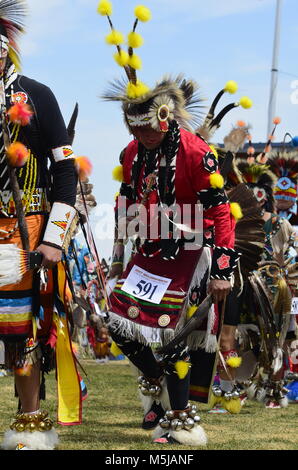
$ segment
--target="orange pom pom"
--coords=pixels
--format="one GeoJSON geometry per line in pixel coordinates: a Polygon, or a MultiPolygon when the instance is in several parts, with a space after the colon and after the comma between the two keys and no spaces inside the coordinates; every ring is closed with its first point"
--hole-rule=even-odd
{"type": "Polygon", "coordinates": [[[273,120],[273,122],[276,126],[277,125],[281,123],[281,118],[277,117],[276,116],[273,120]]]}
{"type": "Polygon", "coordinates": [[[82,157],[76,157],[75,160],[76,165],[79,176],[79,177],[81,180],[85,180],[91,173],[93,168],[91,163],[89,159],[86,157],[80,156],[82,157]]]}
{"type": "Polygon", "coordinates": [[[249,148],[248,146],[247,153],[249,155],[254,155],[255,151],[255,148],[251,146],[249,148]]]}
{"type": "Polygon", "coordinates": [[[25,103],[20,102],[13,105],[8,111],[8,115],[11,122],[14,123],[18,124],[22,126],[25,126],[29,124],[32,116],[34,114],[30,106],[25,103]]]}
{"type": "Polygon", "coordinates": [[[30,376],[31,374],[32,369],[32,365],[30,365],[28,364],[24,366],[20,368],[15,369],[15,373],[20,376],[30,376]]]}
{"type": "Polygon", "coordinates": [[[237,121],[237,126],[241,128],[246,126],[246,123],[244,121],[240,120],[237,121]]]}
{"type": "Polygon", "coordinates": [[[14,167],[20,167],[24,166],[27,161],[29,156],[29,152],[25,145],[19,142],[15,142],[15,143],[10,144],[6,152],[10,165],[14,167]]]}

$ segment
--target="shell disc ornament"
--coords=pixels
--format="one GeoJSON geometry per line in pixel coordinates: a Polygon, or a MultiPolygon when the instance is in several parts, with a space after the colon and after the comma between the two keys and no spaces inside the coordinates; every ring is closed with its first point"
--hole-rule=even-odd
{"type": "Polygon", "coordinates": [[[157,112],[157,116],[159,123],[160,131],[165,133],[167,132],[169,127],[168,122],[168,120],[170,116],[170,111],[169,107],[165,104],[164,104],[159,107],[157,112]]]}

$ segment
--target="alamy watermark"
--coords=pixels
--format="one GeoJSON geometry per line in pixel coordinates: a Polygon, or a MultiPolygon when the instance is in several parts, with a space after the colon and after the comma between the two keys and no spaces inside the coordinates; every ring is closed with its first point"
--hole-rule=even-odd
{"type": "Polygon", "coordinates": [[[123,240],[140,238],[142,240],[150,240],[183,239],[185,249],[190,250],[194,250],[203,245],[203,206],[200,204],[175,204],[171,206],[155,204],[150,204],[149,210],[145,205],[135,203],[128,206],[126,197],[118,197],[118,209],[115,216],[114,206],[110,204],[100,204],[96,210],[95,233],[98,240],[114,240],[115,232],[115,225],[117,225],[118,231],[118,238],[123,240]]]}

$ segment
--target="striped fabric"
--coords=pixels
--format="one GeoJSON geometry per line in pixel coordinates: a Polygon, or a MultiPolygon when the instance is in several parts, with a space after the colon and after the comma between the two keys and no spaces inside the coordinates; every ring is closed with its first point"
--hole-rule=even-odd
{"type": "Polygon", "coordinates": [[[31,328],[32,312],[32,297],[24,297],[22,298],[0,298],[0,335],[26,335],[31,328]]]}
{"type": "Polygon", "coordinates": [[[138,307],[139,311],[139,315],[136,320],[137,322],[146,326],[158,327],[158,319],[163,315],[168,315],[170,320],[169,324],[166,326],[174,328],[177,322],[186,296],[185,292],[182,292],[167,290],[164,296],[159,304],[156,304],[141,300],[125,292],[121,288],[124,283],[123,279],[116,284],[112,295],[113,303],[113,311],[124,316],[123,313],[128,310],[129,307],[134,306],[138,307]]]}

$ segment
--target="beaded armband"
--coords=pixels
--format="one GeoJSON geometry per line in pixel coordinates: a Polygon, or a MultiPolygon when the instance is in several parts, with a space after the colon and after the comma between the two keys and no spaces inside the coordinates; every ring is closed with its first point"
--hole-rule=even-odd
{"type": "Polygon", "coordinates": [[[65,239],[68,232],[76,215],[76,210],[75,208],[64,203],[54,202],[50,213],[49,218],[43,240],[47,245],[53,246],[60,249],[64,248],[65,239]]]}

